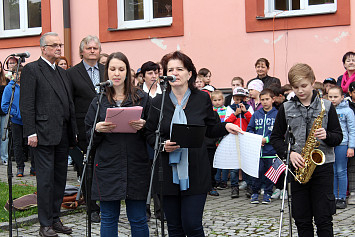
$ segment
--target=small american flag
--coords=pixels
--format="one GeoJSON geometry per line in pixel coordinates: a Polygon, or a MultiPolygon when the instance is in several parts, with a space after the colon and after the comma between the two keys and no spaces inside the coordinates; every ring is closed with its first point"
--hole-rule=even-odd
{"type": "Polygon", "coordinates": [[[278,158],[276,158],[274,162],[267,172],[266,171],[265,176],[269,179],[274,183],[276,184],[279,177],[285,170],[286,169],[286,165],[278,158]]]}

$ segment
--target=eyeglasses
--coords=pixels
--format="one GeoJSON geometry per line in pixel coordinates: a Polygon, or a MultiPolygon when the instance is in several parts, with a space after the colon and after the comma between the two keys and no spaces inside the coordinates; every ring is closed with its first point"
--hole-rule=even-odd
{"type": "Polygon", "coordinates": [[[53,48],[57,48],[57,47],[61,48],[65,45],[63,44],[55,44],[57,43],[50,45],[45,45],[43,46],[48,46],[53,48]]]}

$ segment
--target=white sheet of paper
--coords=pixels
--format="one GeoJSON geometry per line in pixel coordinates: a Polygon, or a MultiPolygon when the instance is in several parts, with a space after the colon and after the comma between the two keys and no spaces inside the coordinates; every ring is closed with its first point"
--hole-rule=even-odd
{"type": "Polygon", "coordinates": [[[234,134],[229,134],[224,137],[217,148],[214,158],[213,167],[223,169],[241,169],[248,174],[254,177],[258,178],[259,168],[260,153],[262,140],[262,136],[252,133],[244,132],[244,134],[232,135],[234,134]]]}

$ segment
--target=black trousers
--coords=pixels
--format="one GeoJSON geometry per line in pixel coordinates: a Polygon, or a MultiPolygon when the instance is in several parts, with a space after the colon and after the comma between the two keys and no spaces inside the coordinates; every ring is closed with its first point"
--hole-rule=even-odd
{"type": "Polygon", "coordinates": [[[320,237],[328,237],[333,236],[333,232],[332,215],[336,213],[335,201],[335,197],[333,193],[333,184],[334,180],[333,163],[329,163],[319,166],[317,166],[309,182],[305,184],[300,184],[293,179],[291,183],[292,205],[292,212],[298,231],[299,237],[314,237],[313,222],[313,217],[317,228],[317,235],[320,237]]]}
{"type": "Polygon", "coordinates": [[[38,215],[39,221],[41,226],[52,226],[52,224],[59,221],[60,210],[63,199],[67,176],[68,156],[69,148],[67,127],[63,126],[62,138],[59,144],[54,146],[47,146],[39,145],[33,149],[36,166],[37,192],[38,215]]]}
{"type": "Polygon", "coordinates": [[[23,148],[23,125],[15,124],[16,123],[11,123],[12,134],[12,138],[14,154],[15,159],[17,164],[17,168],[24,168],[25,164],[24,164],[26,156],[25,158],[25,156],[23,148]]]}

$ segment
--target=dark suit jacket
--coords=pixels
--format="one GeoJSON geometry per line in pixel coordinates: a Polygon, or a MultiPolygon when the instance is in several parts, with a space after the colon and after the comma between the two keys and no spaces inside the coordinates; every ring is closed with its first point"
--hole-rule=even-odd
{"type": "MultiPolygon", "coordinates": [[[[68,76],[71,83],[71,92],[75,107],[76,120],[78,128],[79,134],[78,136],[79,146],[82,150],[86,151],[87,146],[85,126],[84,120],[89,107],[93,99],[97,94],[94,86],[88,74],[82,61],[71,68],[67,70],[68,76]]],[[[101,83],[104,79],[105,66],[101,64],[97,64],[99,65],[100,79],[101,83]]]]}
{"type": "MultiPolygon", "coordinates": [[[[59,89],[55,85],[52,79],[53,75],[49,66],[45,61],[40,58],[38,60],[28,64],[24,67],[21,76],[20,104],[20,108],[23,124],[23,136],[26,137],[33,134],[37,134],[38,144],[46,146],[59,144],[62,138],[62,134],[64,119],[63,111],[57,108],[62,106],[57,104],[61,101],[59,89]]],[[[70,84],[66,75],[66,71],[59,67],[56,68],[63,80],[64,86],[68,94],[69,108],[70,115],[68,124],[69,144],[74,146],[77,128],[76,127],[74,105],[70,93],[70,84]]]]}

